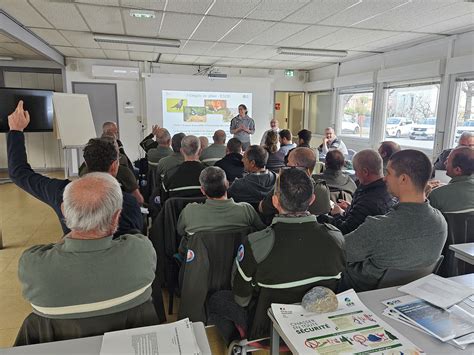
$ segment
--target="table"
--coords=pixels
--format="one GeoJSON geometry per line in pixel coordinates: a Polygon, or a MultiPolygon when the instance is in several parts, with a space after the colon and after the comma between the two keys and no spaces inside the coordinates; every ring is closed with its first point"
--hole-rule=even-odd
{"type": "MultiPolygon", "coordinates": [[[[99,355],[102,343],[103,336],[96,336],[84,338],[53,342],[32,345],[16,347],[4,349],[0,349],[0,354],[39,354],[57,355],[74,354],[78,354],[99,355]]],[[[202,322],[193,322],[193,328],[198,345],[202,352],[202,354],[211,355],[211,351],[209,345],[207,337],[207,330],[202,322]]]]}
{"type": "Polygon", "coordinates": [[[459,259],[472,265],[474,265],[474,243],[464,243],[462,244],[453,244],[449,246],[450,251],[451,250],[455,252],[455,257],[459,259]]]}
{"type": "MultiPolygon", "coordinates": [[[[465,350],[461,350],[440,341],[433,337],[415,329],[407,327],[401,323],[391,319],[382,315],[383,310],[386,308],[381,302],[388,299],[403,295],[405,294],[397,290],[398,286],[382,289],[358,293],[360,300],[372,311],[380,318],[396,330],[422,349],[428,354],[472,354],[474,350],[474,345],[470,344],[465,350]]],[[[285,342],[293,352],[287,338],[283,333],[273,315],[269,311],[269,315],[272,322],[271,354],[279,354],[279,341],[280,335],[285,342]]],[[[455,277],[449,279],[467,286],[474,287],[474,273],[455,277]]]]}

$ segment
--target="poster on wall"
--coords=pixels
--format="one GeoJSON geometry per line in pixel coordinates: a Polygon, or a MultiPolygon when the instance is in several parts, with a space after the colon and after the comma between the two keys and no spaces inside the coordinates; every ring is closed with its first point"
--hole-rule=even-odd
{"type": "Polygon", "coordinates": [[[171,135],[181,132],[198,136],[204,136],[211,138],[216,130],[223,129],[226,133],[229,139],[231,136],[229,131],[231,119],[238,115],[238,105],[245,104],[248,110],[248,115],[252,118],[252,93],[216,92],[182,91],[162,90],[163,126],[168,129],[171,135]]]}

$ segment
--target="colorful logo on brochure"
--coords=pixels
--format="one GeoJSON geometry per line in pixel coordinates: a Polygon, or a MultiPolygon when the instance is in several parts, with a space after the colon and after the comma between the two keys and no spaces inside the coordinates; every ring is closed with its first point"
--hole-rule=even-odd
{"type": "Polygon", "coordinates": [[[344,300],[346,304],[347,307],[351,307],[356,305],[355,304],[349,297],[345,297],[344,300]]]}

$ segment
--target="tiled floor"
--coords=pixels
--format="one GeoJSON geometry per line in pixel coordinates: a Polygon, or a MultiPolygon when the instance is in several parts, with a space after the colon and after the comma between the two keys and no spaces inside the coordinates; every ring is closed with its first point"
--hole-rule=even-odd
{"type": "MultiPolygon", "coordinates": [[[[31,307],[22,297],[20,284],[17,276],[18,260],[22,252],[29,246],[55,242],[59,240],[62,234],[58,219],[53,210],[43,203],[21,190],[12,183],[0,184],[0,230],[3,235],[3,244],[4,248],[0,250],[0,348],[11,347],[18,331],[24,319],[31,311],[31,307]]],[[[214,327],[207,331],[213,354],[224,354],[226,350],[223,342],[214,327]]],[[[179,300],[174,301],[174,314],[167,317],[169,322],[176,320],[179,300]]],[[[168,303],[168,297],[167,292],[163,292],[165,307],[168,303]]],[[[61,173],[54,173],[49,176],[61,178],[61,173]]],[[[269,354],[265,351],[260,351],[255,354],[269,354]]]]}

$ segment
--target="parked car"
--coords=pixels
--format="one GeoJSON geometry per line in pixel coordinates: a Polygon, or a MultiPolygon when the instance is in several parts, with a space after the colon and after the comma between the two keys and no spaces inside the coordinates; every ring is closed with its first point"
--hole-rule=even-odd
{"type": "Polygon", "coordinates": [[[347,114],[344,114],[342,121],[341,133],[359,134],[360,130],[360,126],[352,116],[347,114]]]}
{"type": "Polygon", "coordinates": [[[474,133],[474,120],[467,120],[469,121],[465,121],[462,126],[458,126],[456,129],[455,138],[456,142],[458,141],[460,137],[463,132],[468,131],[474,133]]]}
{"type": "Polygon", "coordinates": [[[420,120],[416,123],[412,125],[412,128],[410,132],[409,138],[413,140],[416,139],[421,139],[434,140],[436,125],[436,117],[425,118],[420,120]]]}
{"type": "Polygon", "coordinates": [[[387,117],[385,132],[386,137],[395,137],[399,138],[403,136],[409,136],[410,134],[413,123],[412,119],[403,117],[387,117]]]}

